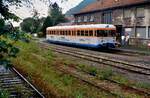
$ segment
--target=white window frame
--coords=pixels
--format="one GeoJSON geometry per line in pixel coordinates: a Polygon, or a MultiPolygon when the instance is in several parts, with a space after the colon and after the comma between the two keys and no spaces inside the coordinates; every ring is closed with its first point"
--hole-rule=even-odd
{"type": "Polygon", "coordinates": [[[87,22],[88,18],[87,16],[84,16],[84,22],[87,22]]]}
{"type": "Polygon", "coordinates": [[[94,20],[94,15],[91,15],[90,18],[90,22],[93,22],[94,20]]]}
{"type": "Polygon", "coordinates": [[[124,15],[124,18],[131,18],[131,13],[132,15],[131,9],[124,9],[124,13],[123,11],[124,15]]]}
{"type": "Polygon", "coordinates": [[[143,7],[137,7],[136,10],[136,17],[145,17],[145,8],[143,7]]]}
{"type": "Polygon", "coordinates": [[[78,22],[81,22],[81,17],[78,17],[78,22]]]}

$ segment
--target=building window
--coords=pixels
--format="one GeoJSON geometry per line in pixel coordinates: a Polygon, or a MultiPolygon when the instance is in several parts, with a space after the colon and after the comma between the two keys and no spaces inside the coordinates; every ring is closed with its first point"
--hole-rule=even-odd
{"type": "Polygon", "coordinates": [[[81,22],[81,17],[78,17],[78,22],[81,22]]]}
{"type": "Polygon", "coordinates": [[[84,22],[87,22],[88,17],[86,16],[84,16],[84,22]]]}
{"type": "Polygon", "coordinates": [[[94,20],[94,16],[92,14],[90,17],[90,22],[93,22],[94,20]]]}
{"type": "Polygon", "coordinates": [[[108,13],[103,13],[102,18],[102,23],[111,24],[112,24],[112,13],[110,12],[106,12],[108,13]]]}
{"type": "Polygon", "coordinates": [[[136,17],[145,17],[145,9],[143,8],[137,8],[136,11],[136,17]]]}
{"type": "Polygon", "coordinates": [[[124,18],[130,18],[131,16],[131,10],[129,9],[125,9],[124,12],[124,18]]]}
{"type": "Polygon", "coordinates": [[[150,28],[149,26],[148,33],[148,38],[150,38],[150,28]]]}
{"type": "Polygon", "coordinates": [[[125,35],[129,35],[129,37],[135,37],[135,33],[133,28],[125,28],[125,35]]]}
{"type": "Polygon", "coordinates": [[[144,28],[140,27],[142,28],[138,27],[136,29],[136,37],[139,38],[146,38],[146,28],[144,28]]]}

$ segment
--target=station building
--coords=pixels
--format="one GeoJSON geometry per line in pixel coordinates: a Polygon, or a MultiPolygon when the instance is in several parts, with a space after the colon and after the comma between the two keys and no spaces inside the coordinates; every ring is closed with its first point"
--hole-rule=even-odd
{"type": "Polygon", "coordinates": [[[129,44],[136,45],[140,45],[142,44],[147,45],[150,41],[150,0],[97,0],[97,1],[93,3],[88,5],[79,12],[74,14],[75,20],[75,24],[79,25],[84,24],[112,24],[116,26],[118,34],[117,35],[118,41],[121,41],[121,36],[124,36],[129,35],[130,38],[129,43],[129,44]]]}

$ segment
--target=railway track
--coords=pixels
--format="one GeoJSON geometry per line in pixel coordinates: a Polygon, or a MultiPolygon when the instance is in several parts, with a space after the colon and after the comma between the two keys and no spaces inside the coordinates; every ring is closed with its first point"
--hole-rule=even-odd
{"type": "Polygon", "coordinates": [[[74,66],[65,67],[61,66],[62,67],[57,67],[60,69],[57,69],[66,73],[68,73],[74,77],[75,77],[83,81],[96,87],[97,88],[101,89],[119,98],[122,98],[122,94],[121,96],[117,94],[117,93],[114,88],[118,89],[122,90],[121,91],[126,89],[128,93],[129,92],[133,92],[137,94],[144,95],[145,97],[143,98],[150,98],[147,96],[150,96],[150,92],[142,89],[137,89],[139,88],[134,87],[119,83],[119,82],[109,79],[103,80],[102,81],[98,79],[96,78],[98,77],[88,74],[90,73],[84,70],[81,70],[74,66]],[[106,85],[103,85],[104,84],[106,85]]]}
{"type": "Polygon", "coordinates": [[[56,45],[54,46],[51,45],[51,46],[47,43],[43,43],[43,42],[40,44],[45,46],[43,47],[48,49],[48,47],[51,47],[53,51],[54,51],[65,54],[70,55],[81,58],[91,61],[103,64],[117,68],[122,69],[127,71],[136,73],[146,75],[150,75],[150,67],[136,64],[130,63],[124,61],[120,61],[119,59],[119,61],[115,59],[111,59],[106,57],[94,55],[94,54],[84,52],[79,50],[75,50],[71,48],[68,48],[61,46],[56,45]]]}
{"type": "MultiPolygon", "coordinates": [[[[58,69],[61,70],[65,72],[68,72],[73,76],[78,78],[90,84],[103,90],[112,94],[112,95],[119,96],[116,94],[112,92],[114,91],[110,91],[112,90],[104,86],[100,85],[99,84],[101,83],[90,81],[94,79],[82,78],[83,77],[79,74],[78,73],[78,72],[81,71],[83,72],[90,75],[89,72],[88,72],[85,70],[81,70],[77,67],[75,66],[73,66],[75,67],[71,66],[69,67],[73,67],[74,70],[75,69],[80,71],[78,71],[77,72],[77,73],[75,73],[71,71],[72,68],[71,69],[68,69],[68,71],[64,70],[66,69],[60,68],[58,69]]],[[[111,79],[105,79],[115,85],[118,85],[122,88],[124,88],[132,91],[133,92],[147,96],[150,96],[149,90],[146,90],[135,87],[130,86],[123,84],[111,79]]],[[[52,47],[53,49],[51,50],[53,50],[60,53],[67,54],[74,56],[79,57],[79,54],[83,54],[81,53],[73,52],[73,53],[69,51],[72,51],[67,49],[66,51],[66,48],[62,49],[59,48],[61,47],[58,48],[50,46],[48,45],[50,44],[45,44],[44,42],[44,48],[49,49],[48,47],[52,47]]],[[[98,62],[97,60],[94,60],[93,56],[92,59],[86,58],[84,57],[89,57],[89,53],[87,56],[87,54],[79,58],[84,58],[90,60],[98,62]]],[[[132,71],[138,73],[139,73],[139,71],[131,70],[132,71]]],[[[144,74],[143,73],[145,74],[144,72],[140,72],[140,74],[144,74]]],[[[145,73],[147,74],[145,75],[149,75],[149,73],[145,73]]],[[[139,65],[138,68],[141,68],[139,65]]],[[[144,69],[147,69],[147,68],[144,67],[144,69]]],[[[43,47],[43,43],[41,43],[42,45],[43,47]]],[[[138,67],[136,66],[132,65],[135,67],[138,67]]],[[[103,57],[104,61],[106,58],[104,59],[103,57]]],[[[102,62],[101,60],[100,64],[102,62]]],[[[145,97],[148,98],[150,97],[145,97]]],[[[126,70],[128,70],[127,68],[126,70]]],[[[91,58],[91,55],[90,56],[91,58]]],[[[149,70],[149,67],[148,69],[149,70]]]]}
{"type": "Polygon", "coordinates": [[[7,69],[1,65],[0,68],[0,90],[8,92],[9,96],[9,98],[44,98],[44,96],[30,83],[14,68],[7,69]]]}

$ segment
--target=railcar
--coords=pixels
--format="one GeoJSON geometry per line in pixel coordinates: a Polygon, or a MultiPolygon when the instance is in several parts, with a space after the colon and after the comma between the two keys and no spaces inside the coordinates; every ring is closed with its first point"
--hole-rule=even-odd
{"type": "Polygon", "coordinates": [[[56,43],[67,44],[71,45],[75,45],[84,47],[99,48],[104,48],[102,47],[109,48],[115,48],[117,43],[116,40],[116,27],[114,25],[108,24],[91,24],[89,25],[81,25],[63,26],[58,26],[48,27],[46,30],[46,38],[49,42],[56,43]]]}

